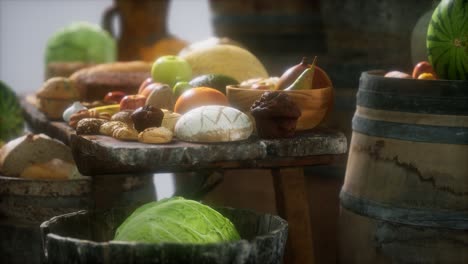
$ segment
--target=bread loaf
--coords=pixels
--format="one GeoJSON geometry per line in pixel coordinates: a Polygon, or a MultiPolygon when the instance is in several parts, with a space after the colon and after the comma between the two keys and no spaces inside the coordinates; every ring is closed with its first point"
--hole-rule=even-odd
{"type": "Polygon", "coordinates": [[[204,106],[193,109],[181,116],[175,126],[175,134],[177,138],[184,141],[197,142],[225,142],[243,140],[248,138],[251,134],[253,130],[253,126],[251,121],[248,116],[235,108],[215,105],[204,106]]]}
{"type": "Polygon", "coordinates": [[[24,170],[32,165],[48,162],[53,159],[58,159],[71,164],[75,164],[69,147],[62,143],[43,134],[29,134],[13,140],[9,142],[0,149],[0,174],[15,177],[20,176],[24,170]]]}
{"type": "Polygon", "coordinates": [[[79,177],[81,176],[77,170],[76,166],[72,163],[66,162],[60,159],[53,159],[47,162],[41,163],[33,164],[25,168],[19,177],[21,178],[36,179],[49,179],[62,180],[79,177]]]}
{"type": "Polygon", "coordinates": [[[134,61],[132,62],[120,62],[101,64],[83,69],[76,72],[70,76],[70,79],[74,81],[80,96],[81,100],[87,101],[102,100],[107,93],[111,91],[121,91],[127,94],[137,94],[139,87],[144,80],[150,77],[151,67],[150,63],[139,61],[134,61]]]}

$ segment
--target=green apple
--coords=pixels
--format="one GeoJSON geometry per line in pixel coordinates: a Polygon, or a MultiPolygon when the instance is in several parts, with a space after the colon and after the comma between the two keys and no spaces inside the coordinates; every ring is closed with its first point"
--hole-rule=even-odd
{"type": "Polygon", "coordinates": [[[192,85],[188,84],[190,83],[185,81],[180,81],[175,84],[173,88],[173,93],[175,97],[176,98],[177,98],[184,92],[189,89],[193,88],[192,85]]]}
{"type": "Polygon", "coordinates": [[[151,73],[152,77],[155,82],[159,82],[167,84],[172,88],[177,82],[184,81],[189,81],[192,76],[192,70],[190,64],[185,60],[177,56],[172,55],[160,56],[152,65],[151,73]]]}

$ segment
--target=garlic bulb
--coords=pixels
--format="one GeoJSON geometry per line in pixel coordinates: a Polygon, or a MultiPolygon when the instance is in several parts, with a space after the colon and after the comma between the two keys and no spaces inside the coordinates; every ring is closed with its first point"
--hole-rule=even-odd
{"type": "Polygon", "coordinates": [[[64,121],[68,123],[70,120],[71,115],[72,115],[77,112],[81,110],[83,110],[88,109],[79,102],[77,101],[71,105],[64,111],[62,116],[64,121]]]}

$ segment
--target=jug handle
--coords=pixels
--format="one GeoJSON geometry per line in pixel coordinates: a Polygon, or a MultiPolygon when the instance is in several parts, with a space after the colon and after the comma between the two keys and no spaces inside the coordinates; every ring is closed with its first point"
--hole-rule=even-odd
{"type": "Polygon", "coordinates": [[[114,17],[114,16],[118,15],[118,7],[116,6],[112,6],[108,8],[104,11],[104,12],[101,24],[102,24],[103,29],[104,29],[110,33],[115,39],[116,37],[116,35],[114,30],[112,26],[112,21],[114,17]]]}

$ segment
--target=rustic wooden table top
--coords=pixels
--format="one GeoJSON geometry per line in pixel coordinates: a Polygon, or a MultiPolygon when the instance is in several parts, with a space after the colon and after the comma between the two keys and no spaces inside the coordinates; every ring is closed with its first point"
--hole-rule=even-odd
{"type": "Polygon", "coordinates": [[[147,144],[131,141],[121,141],[104,135],[76,135],[73,129],[63,122],[57,121],[50,121],[38,110],[30,99],[26,98],[22,100],[25,117],[32,131],[45,133],[58,139],[71,146],[78,169],[85,175],[91,175],[126,173],[135,173],[185,171],[204,169],[266,168],[300,166],[314,165],[335,155],[346,153],[347,149],[346,137],[340,132],[323,128],[297,132],[294,138],[266,140],[253,136],[244,141],[221,143],[209,143],[205,144],[184,142],[176,140],[168,144],[147,144]]]}

